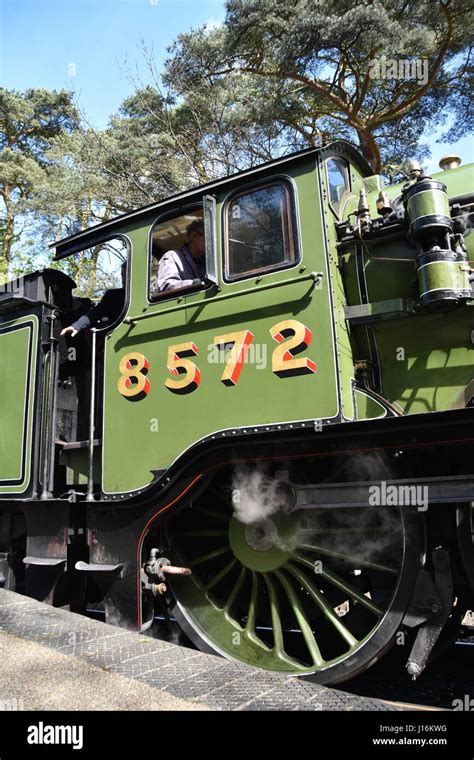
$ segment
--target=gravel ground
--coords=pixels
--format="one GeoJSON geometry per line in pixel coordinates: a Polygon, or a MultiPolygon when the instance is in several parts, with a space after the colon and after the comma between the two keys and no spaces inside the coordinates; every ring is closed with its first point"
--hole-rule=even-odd
{"type": "Polygon", "coordinates": [[[110,672],[86,662],[82,659],[65,655],[51,649],[13,635],[0,630],[0,669],[1,677],[0,698],[0,710],[22,709],[27,710],[158,710],[203,711],[212,709],[205,705],[178,698],[170,694],[130,678],[110,672]]]}

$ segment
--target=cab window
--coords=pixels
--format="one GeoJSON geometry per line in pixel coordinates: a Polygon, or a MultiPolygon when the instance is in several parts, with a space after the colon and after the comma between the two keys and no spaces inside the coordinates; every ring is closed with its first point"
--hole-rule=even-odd
{"type": "Polygon", "coordinates": [[[329,158],[326,163],[327,177],[328,181],[330,205],[336,216],[339,216],[341,204],[344,194],[350,190],[349,175],[347,162],[343,159],[339,158],[329,158]]]}
{"type": "Polygon", "coordinates": [[[92,248],[73,255],[66,260],[65,266],[66,272],[76,281],[76,288],[73,295],[77,298],[88,298],[98,302],[107,290],[123,288],[123,268],[128,258],[128,250],[126,242],[120,238],[114,238],[92,248]]]}
{"type": "Polygon", "coordinates": [[[226,278],[232,280],[293,265],[297,257],[297,248],[295,240],[295,226],[293,216],[293,199],[288,184],[281,182],[276,182],[235,195],[225,207],[225,230],[226,278]]]}
{"type": "Polygon", "coordinates": [[[89,418],[91,403],[91,367],[92,357],[91,328],[98,330],[95,356],[98,387],[95,424],[97,432],[101,428],[100,415],[102,397],[100,392],[104,368],[104,354],[105,334],[118,323],[125,310],[129,248],[125,238],[115,237],[72,255],[61,262],[60,266],[74,279],[76,287],[69,293],[63,292],[61,300],[57,314],[60,334],[57,402],[56,413],[56,438],[64,444],[87,441],[89,436],[89,418]]]}
{"type": "Polygon", "coordinates": [[[151,231],[150,281],[149,294],[152,300],[169,296],[180,290],[193,290],[202,288],[206,277],[205,256],[205,239],[203,217],[203,207],[201,205],[184,213],[157,221],[151,231]]]}

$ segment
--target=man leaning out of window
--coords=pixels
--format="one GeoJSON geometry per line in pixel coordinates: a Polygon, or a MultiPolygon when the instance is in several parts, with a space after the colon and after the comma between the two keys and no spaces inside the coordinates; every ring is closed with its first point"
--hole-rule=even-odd
{"type": "Polygon", "coordinates": [[[161,292],[182,288],[201,285],[205,275],[205,247],[204,224],[202,220],[197,219],[190,223],[186,229],[186,243],[177,250],[170,250],[165,253],[160,260],[156,282],[157,290],[161,292]]]}

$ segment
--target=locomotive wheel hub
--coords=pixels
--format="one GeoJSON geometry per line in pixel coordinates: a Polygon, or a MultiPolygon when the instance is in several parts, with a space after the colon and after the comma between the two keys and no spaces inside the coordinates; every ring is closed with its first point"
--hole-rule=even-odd
{"type": "Polygon", "coordinates": [[[229,542],[235,557],[246,567],[252,570],[263,572],[274,570],[285,564],[291,554],[291,539],[294,532],[290,523],[282,518],[271,519],[269,518],[245,525],[232,516],[229,526],[229,542]]]}

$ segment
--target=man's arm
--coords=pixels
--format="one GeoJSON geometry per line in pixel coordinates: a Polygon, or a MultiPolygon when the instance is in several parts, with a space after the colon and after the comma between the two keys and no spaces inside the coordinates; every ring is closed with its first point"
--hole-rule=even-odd
{"type": "Polygon", "coordinates": [[[69,334],[73,337],[78,333],[88,328],[104,318],[108,318],[110,322],[115,321],[123,307],[125,296],[125,292],[123,288],[106,291],[103,296],[100,302],[96,304],[69,326],[63,330],[61,334],[69,334]]]}
{"type": "Polygon", "coordinates": [[[199,280],[191,279],[182,279],[181,275],[185,272],[180,268],[180,263],[178,255],[175,251],[169,251],[164,254],[160,260],[156,282],[156,289],[160,292],[181,288],[190,287],[199,283],[199,280]]]}

